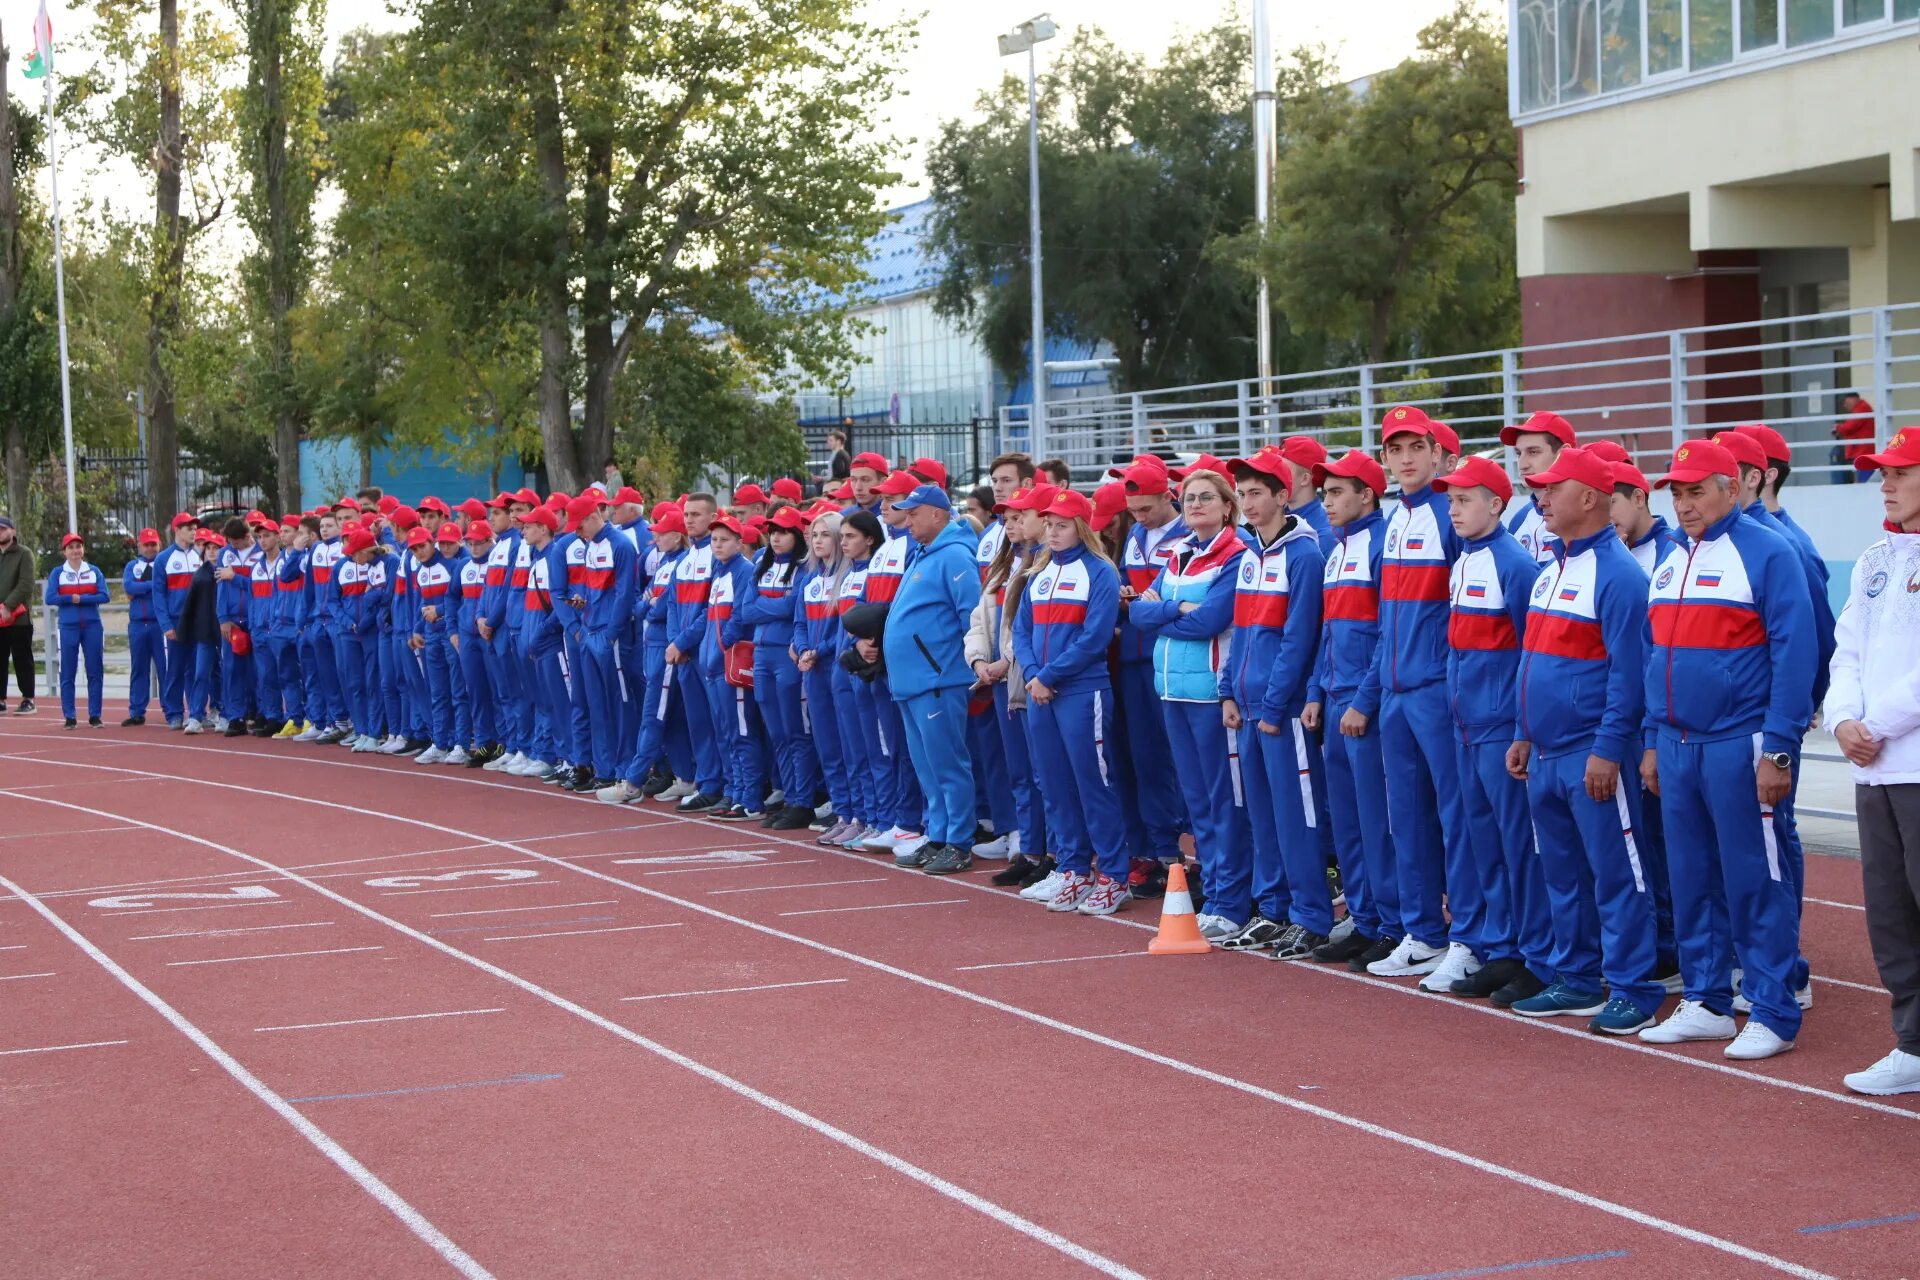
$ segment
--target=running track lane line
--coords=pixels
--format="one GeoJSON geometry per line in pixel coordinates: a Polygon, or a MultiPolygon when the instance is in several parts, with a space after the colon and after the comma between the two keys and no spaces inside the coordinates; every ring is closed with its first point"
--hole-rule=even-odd
{"type": "MultiPolygon", "coordinates": [[[[1328,978],[1353,982],[1405,997],[1441,1002],[1450,1008],[1536,1031],[1573,1037],[1581,1044],[1600,1049],[1629,1052],[1909,1120],[1920,1121],[1919,1111],[1776,1077],[1640,1042],[1634,1037],[1597,1037],[1578,1027],[1563,1026],[1550,1019],[1530,1019],[1475,1001],[1466,1001],[1336,967],[1310,964],[1306,971],[1328,978]]],[[[127,774],[162,780],[200,782],[195,778],[122,767],[48,760],[50,766],[127,774]]],[[[505,783],[435,773],[428,776],[441,781],[488,788],[523,795],[549,795],[548,789],[531,790],[505,783]]],[[[889,861],[822,846],[818,849],[868,868],[924,879],[919,872],[894,868],[889,861]]],[[[974,891],[1005,902],[1011,896],[988,885],[957,876],[948,879],[952,887],[974,891]]],[[[396,771],[376,765],[299,757],[322,766],[390,774],[396,771]]],[[[1116,915],[1092,918],[1113,925],[1152,932],[1156,925],[1116,915]]],[[[191,751],[212,749],[163,743],[124,743],[125,747],[191,751]]],[[[814,849],[815,845],[768,832],[761,838],[797,849],[814,849]]],[[[703,819],[669,813],[652,814],[663,823],[701,823],[703,819]]],[[[259,792],[265,795],[322,804],[355,812],[350,807],[290,794],[259,792]]],[[[552,857],[497,840],[493,845],[531,854],[531,860],[559,861],[552,857]]],[[[251,788],[225,783],[202,784],[253,793],[251,788]]],[[[651,893],[643,887],[608,877],[611,882],[651,893]]],[[[587,874],[598,874],[571,863],[561,863],[587,874]]],[[[35,735],[0,732],[0,737],[35,735]]],[[[554,793],[554,799],[569,800],[573,797],[554,793]]],[[[647,875],[673,874],[669,871],[654,871],[647,875]]],[[[792,864],[762,863],[750,865],[769,866],[792,864]]]]}
{"type": "MultiPolygon", "coordinates": [[[[824,943],[742,918],[502,841],[495,844],[673,905],[839,958],[1208,1082],[1449,1161],[1588,1208],[1806,1280],[1838,1280],[1828,1274],[1729,1240],[1463,1152],[1305,1101],[1045,1015],[824,943]]],[[[860,1140],[530,982],[387,917],[324,886],[289,875],[291,879],[363,915],[470,964],[780,1112],[892,1164],[898,1160],[860,1140]]],[[[97,817],[120,818],[239,858],[267,870],[286,872],[272,863],[207,839],[130,817],[36,796],[18,798],[97,817]]],[[[1132,1272],[993,1205],[982,1212],[1006,1214],[1006,1223],[1047,1242],[1098,1269],[1131,1276],[1132,1272]]],[[[336,802],[221,783],[202,784],[355,813],[366,812],[336,802]]],[[[901,1160],[898,1169],[931,1185],[954,1186],[901,1160]]],[[[366,814],[371,817],[426,827],[434,824],[396,814],[366,814]]],[[[474,833],[442,828],[452,835],[483,839],[474,833]]],[[[979,1199],[953,1186],[958,1195],[979,1199]]]]}
{"type": "Polygon", "coordinates": [[[18,897],[123,986],[151,1008],[297,1132],[462,1276],[475,1280],[491,1280],[491,1274],[339,1144],[219,1046],[208,1035],[102,951],[99,947],[17,883],[0,875],[0,885],[18,897]]]}
{"type": "MultiPolygon", "coordinates": [[[[1147,1280],[1136,1272],[894,1154],[513,973],[390,918],[327,887],[288,872],[268,862],[212,840],[137,819],[128,819],[144,828],[214,850],[281,874],[365,917],[469,965],[693,1073],[919,1183],[928,1188],[1116,1280],[1147,1280]]],[[[24,899],[212,1055],[319,1146],[351,1165],[408,1212],[414,1212],[377,1179],[160,999],[137,982],[18,885],[0,875],[0,886],[24,899]]],[[[79,806],[0,790],[0,795],[98,815],[79,806]]],[[[1813,1271],[1790,1271],[1811,1280],[1834,1280],[1813,1271]]],[[[1729,1246],[1744,1257],[1765,1258],[1740,1246],[1729,1246]]],[[[468,1259],[474,1277],[488,1276],[468,1259]]],[[[414,1217],[429,1231],[434,1229],[415,1213],[414,1217]]],[[[349,809],[321,801],[327,807],[349,809]]]]}

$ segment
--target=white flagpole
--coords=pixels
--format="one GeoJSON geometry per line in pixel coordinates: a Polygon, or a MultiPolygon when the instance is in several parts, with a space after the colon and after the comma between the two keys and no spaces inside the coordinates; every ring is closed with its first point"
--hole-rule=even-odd
{"type": "Polygon", "coordinates": [[[75,453],[72,418],[67,327],[64,296],[64,278],[58,181],[57,143],[53,117],[53,74],[50,68],[46,78],[45,99],[46,134],[50,167],[51,206],[55,254],[56,292],[65,454],[66,490],[69,532],[83,533],[78,522],[75,473],[75,453]]]}

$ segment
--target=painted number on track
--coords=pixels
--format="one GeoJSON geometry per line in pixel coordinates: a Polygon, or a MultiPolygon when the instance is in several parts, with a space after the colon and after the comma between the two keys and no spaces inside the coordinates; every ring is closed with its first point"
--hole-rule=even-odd
{"type": "Polygon", "coordinates": [[[540,872],[530,869],[492,868],[457,871],[439,874],[417,874],[385,876],[365,881],[366,886],[380,888],[415,888],[432,883],[445,883],[468,879],[475,879],[504,882],[537,878],[540,872]]]}
{"type": "Polygon", "coordinates": [[[613,863],[630,865],[634,864],[655,865],[667,864],[732,863],[749,863],[765,861],[764,853],[742,850],[723,850],[692,854],[649,856],[612,859],[613,863]]]}
{"type": "Polygon", "coordinates": [[[238,885],[219,892],[185,892],[134,894],[90,899],[88,906],[104,909],[137,909],[149,907],[155,902],[178,900],[205,900],[224,901],[276,899],[281,895],[265,885],[238,885]]]}

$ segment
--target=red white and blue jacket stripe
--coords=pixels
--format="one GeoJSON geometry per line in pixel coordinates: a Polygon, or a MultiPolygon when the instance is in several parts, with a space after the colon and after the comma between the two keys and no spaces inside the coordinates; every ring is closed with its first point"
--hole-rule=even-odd
{"type": "Polygon", "coordinates": [[[337,595],[337,605],[333,615],[330,628],[335,635],[368,635],[377,625],[376,613],[382,602],[370,595],[370,574],[373,566],[360,564],[349,558],[343,558],[334,567],[333,580],[337,595]]]}
{"type": "Polygon", "coordinates": [[[667,608],[667,632],[669,643],[683,654],[696,656],[707,627],[707,610],[714,567],[710,539],[702,538],[694,541],[691,547],[676,563],[667,608]]]}
{"type": "Polygon", "coordinates": [[[1637,564],[1610,525],[1595,534],[1569,543],[1553,542],[1554,559],[1541,569],[1531,595],[1519,681],[1519,733],[1544,759],[1583,752],[1630,768],[1640,739],[1646,664],[1645,582],[1637,564]]]}
{"type": "Polygon", "coordinates": [[[1258,545],[1258,532],[1248,529],[1253,544],[1240,559],[1235,580],[1234,635],[1219,683],[1221,697],[1235,699],[1247,720],[1279,725],[1298,716],[1305,702],[1318,647],[1325,562],[1317,530],[1299,516],[1290,516],[1271,544],[1258,545]]]}
{"type": "Polygon", "coordinates": [[[420,615],[420,603],[415,582],[421,562],[415,559],[411,549],[401,549],[388,556],[389,612],[385,629],[403,635],[420,634],[423,626],[420,615]]]}
{"type": "Polygon", "coordinates": [[[1686,539],[1672,529],[1662,517],[1654,516],[1652,525],[1644,536],[1626,547],[1646,578],[1650,580],[1659,567],[1675,554],[1685,555],[1687,547],[1686,539]]]}
{"type": "Polygon", "coordinates": [[[616,639],[629,635],[637,577],[638,554],[631,540],[615,528],[605,525],[593,539],[576,539],[579,574],[578,588],[586,603],[581,620],[586,631],[596,637],[616,639]]]}
{"type": "Polygon", "coordinates": [[[341,597],[337,581],[338,569],[345,561],[341,539],[319,540],[309,549],[308,570],[311,580],[311,613],[314,620],[330,631],[341,597]]]}
{"type": "Polygon", "coordinates": [[[63,562],[47,575],[43,599],[47,605],[57,607],[59,625],[70,626],[99,621],[99,606],[110,599],[105,577],[101,570],[90,562],[85,562],[76,570],[63,562]]]}
{"type": "Polygon", "coordinates": [[[799,562],[796,555],[763,555],[751,592],[737,602],[731,623],[722,639],[729,644],[750,638],[757,646],[772,646],[782,658],[794,637],[794,585],[799,562]]]}
{"type": "Polygon", "coordinates": [[[384,549],[366,568],[366,591],[363,605],[362,630],[369,633],[388,633],[403,625],[409,635],[414,622],[402,611],[412,606],[410,600],[402,594],[402,574],[412,555],[402,557],[384,549]]]}
{"type": "Polygon", "coordinates": [[[577,533],[561,533],[549,546],[547,554],[552,563],[552,610],[562,630],[563,640],[570,639],[577,644],[582,633],[583,615],[572,603],[575,598],[584,599],[584,588],[586,548],[577,533]]]}
{"type": "Polygon", "coordinates": [[[837,651],[837,634],[841,630],[832,574],[803,566],[798,572],[791,595],[792,648],[798,653],[812,652],[824,659],[837,651]]]}
{"type": "Polygon", "coordinates": [[[857,641],[839,620],[849,611],[861,603],[864,597],[866,576],[871,564],[871,559],[849,561],[843,577],[835,605],[834,643],[830,652],[836,655],[855,645],[857,641]]]}
{"type": "Polygon", "coordinates": [[[975,549],[975,557],[982,585],[985,583],[993,561],[1008,536],[1004,522],[996,517],[981,533],[975,549]]]}
{"type": "Polygon", "coordinates": [[[915,544],[904,527],[886,526],[886,540],[874,553],[870,560],[865,581],[864,602],[890,605],[897,596],[915,544]]]}
{"type": "Polygon", "coordinates": [[[1462,553],[1450,570],[1449,593],[1447,680],[1455,731],[1463,745],[1516,740],[1516,678],[1521,656],[1521,637],[1526,629],[1528,606],[1540,569],[1531,552],[1501,523],[1488,535],[1463,542],[1462,553]]]}
{"type": "MultiPolygon", "coordinates": [[[[510,529],[497,537],[484,565],[483,589],[479,601],[477,617],[485,620],[493,631],[499,632],[518,616],[518,610],[512,610],[515,595],[521,597],[520,609],[524,608],[525,580],[521,580],[515,589],[514,578],[525,571],[525,567],[519,564],[526,546],[518,529],[510,529]]],[[[530,549],[526,558],[530,565],[530,549]]]]}
{"type": "Polygon", "coordinates": [[[1766,510],[1763,502],[1756,501],[1745,509],[1745,515],[1778,533],[1794,552],[1806,578],[1813,623],[1816,657],[1812,678],[1812,697],[1815,708],[1823,703],[1829,686],[1831,661],[1836,647],[1835,635],[1836,625],[1828,590],[1828,576],[1824,560],[1803,533],[1791,528],[1778,516],[1766,510]]]}
{"type": "Polygon", "coordinates": [[[296,636],[306,629],[311,615],[312,578],[310,571],[311,546],[307,550],[292,549],[281,560],[276,581],[276,624],[281,634],[288,637],[296,636]]]}
{"type": "Polygon", "coordinates": [[[482,604],[486,596],[489,560],[475,557],[464,551],[456,559],[458,569],[456,588],[459,597],[457,623],[458,633],[463,637],[478,637],[477,625],[482,616],[482,604]]]}
{"type": "Polygon", "coordinates": [[[1191,531],[1174,544],[1169,560],[1150,589],[1156,600],[1135,599],[1130,606],[1134,623],[1153,641],[1155,690],[1164,701],[1211,702],[1220,699],[1220,672],[1226,667],[1233,642],[1232,627],[1238,574],[1242,557],[1247,554],[1247,544],[1236,528],[1224,528],[1205,544],[1191,531]],[[1186,603],[1195,606],[1183,614],[1180,609],[1186,603]]]}
{"type": "Polygon", "coordinates": [[[253,562],[250,583],[249,629],[257,638],[276,634],[279,620],[278,575],[282,558],[286,553],[276,550],[269,551],[263,548],[253,562]]]}
{"type": "Polygon", "coordinates": [[[1511,507],[1503,513],[1503,523],[1537,564],[1543,565],[1554,559],[1552,545],[1556,540],[1546,527],[1545,521],[1532,492],[1515,494],[1511,507]]]}
{"type": "Polygon", "coordinates": [[[730,559],[713,558],[711,585],[707,606],[708,625],[702,636],[698,653],[701,674],[709,680],[720,677],[724,670],[724,649],[729,642],[722,639],[730,626],[738,603],[748,598],[754,590],[754,563],[743,552],[738,552],[730,559]]]}
{"type": "Polygon", "coordinates": [[[1460,552],[1459,540],[1452,527],[1446,495],[1428,487],[1402,496],[1400,506],[1388,521],[1381,570],[1379,607],[1381,638],[1376,654],[1380,686],[1386,692],[1412,691],[1443,680],[1446,674],[1450,568],[1460,552]]]}
{"type": "Polygon", "coordinates": [[[1684,557],[1674,556],[1654,575],[1649,590],[1649,649],[1645,685],[1647,746],[1663,735],[1687,741],[1715,740],[1760,734],[1764,751],[1781,752],[1796,749],[1809,725],[1813,709],[1808,671],[1816,656],[1811,607],[1799,558],[1783,536],[1734,510],[1709,527],[1684,557]]]}
{"type": "Polygon", "coordinates": [[[1369,718],[1378,711],[1380,693],[1376,654],[1379,641],[1379,586],[1385,539],[1386,520],[1377,510],[1336,530],[1337,538],[1326,559],[1322,587],[1322,628],[1317,661],[1308,695],[1309,702],[1346,701],[1369,718]]]}
{"type": "Polygon", "coordinates": [[[1119,614],[1119,574],[1111,563],[1078,545],[1066,551],[1053,553],[1048,564],[1030,578],[1013,625],[1014,649],[1026,678],[1039,680],[1056,693],[1094,692],[1112,688],[1106,658],[1119,614]]]}
{"type": "Polygon", "coordinates": [[[656,543],[650,554],[655,563],[649,582],[639,596],[637,605],[644,627],[645,642],[648,647],[664,651],[669,642],[668,611],[672,603],[674,575],[677,566],[687,553],[685,547],[670,553],[660,552],[656,543]]]}
{"type": "MultiPolygon", "coordinates": [[[[1177,517],[1157,530],[1137,523],[1129,531],[1119,568],[1125,583],[1137,596],[1153,589],[1161,573],[1189,531],[1183,517],[1177,517]]],[[[1131,602],[1122,615],[1118,640],[1119,661],[1134,663],[1150,662],[1153,657],[1154,637],[1143,632],[1133,616],[1131,602]]]]}
{"type": "Polygon", "coordinates": [[[123,570],[123,590],[129,602],[129,621],[131,625],[146,625],[156,622],[155,595],[156,564],[156,560],[136,555],[128,561],[123,570]]]}
{"type": "Polygon", "coordinates": [[[180,630],[187,597],[192,584],[193,574],[201,559],[193,549],[169,546],[162,550],[155,562],[153,604],[156,619],[162,630],[180,630]]]}
{"type": "Polygon", "coordinates": [[[518,591],[521,601],[517,624],[523,654],[530,659],[544,658],[560,649],[563,643],[561,625],[554,611],[554,597],[564,584],[564,562],[556,555],[557,543],[551,541],[544,550],[535,550],[530,543],[522,543],[527,563],[523,589],[518,591]]]}
{"type": "Polygon", "coordinates": [[[431,638],[445,637],[456,628],[459,599],[456,567],[452,560],[437,550],[426,560],[415,562],[410,568],[410,593],[413,603],[411,633],[431,638]],[[426,606],[434,606],[437,619],[429,622],[425,616],[426,606]]]}
{"type": "Polygon", "coordinates": [[[254,566],[263,558],[260,549],[256,546],[240,550],[229,548],[221,550],[216,562],[216,569],[231,569],[233,576],[218,583],[217,598],[217,616],[220,623],[230,623],[249,631],[255,630],[252,619],[254,566]]]}

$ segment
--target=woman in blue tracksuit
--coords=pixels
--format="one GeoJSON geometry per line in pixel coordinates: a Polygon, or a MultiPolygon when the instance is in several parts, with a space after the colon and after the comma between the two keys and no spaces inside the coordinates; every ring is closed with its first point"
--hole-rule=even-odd
{"type": "Polygon", "coordinates": [[[1010,643],[1012,624],[1024,591],[1025,579],[1041,549],[1045,528],[1041,512],[1058,494],[1052,485],[1018,489],[1004,505],[1002,538],[986,572],[979,604],[975,609],[966,654],[977,678],[991,689],[1017,822],[1009,844],[1009,864],[990,878],[996,885],[1026,888],[1043,879],[1053,868],[1047,857],[1042,790],[1034,775],[1023,677],[1010,643]]]}
{"type": "Polygon", "coordinates": [[[792,655],[802,680],[806,729],[835,818],[815,842],[822,846],[836,844],[860,825],[855,813],[855,780],[850,777],[840,723],[842,709],[833,688],[838,635],[842,633],[836,596],[846,565],[840,546],[842,520],[838,512],[826,512],[814,517],[807,531],[808,554],[800,570],[794,590],[792,655]]]}
{"type": "Polygon", "coordinates": [[[761,722],[753,691],[729,684],[726,679],[726,636],[735,610],[754,590],[754,563],[744,553],[745,528],[730,515],[717,516],[711,529],[712,575],[707,610],[708,624],[701,638],[699,653],[700,672],[707,691],[712,731],[723,755],[727,804],[711,811],[712,817],[733,821],[764,818],[764,783],[760,746],[761,722]]]}
{"type": "Polygon", "coordinates": [[[277,628],[283,633],[288,665],[305,674],[299,690],[289,697],[287,711],[291,731],[282,730],[285,737],[308,741],[317,737],[324,722],[323,692],[313,656],[313,588],[310,564],[318,523],[315,517],[305,516],[295,528],[291,548],[282,560],[277,579],[277,628]]]}
{"type": "Polygon", "coordinates": [[[166,690],[167,682],[167,648],[155,604],[155,584],[160,541],[157,531],[148,528],[140,533],[138,554],[127,562],[123,576],[123,589],[129,602],[129,636],[132,671],[129,692],[129,714],[121,727],[135,727],[143,724],[152,689],[166,690]]]}
{"type": "Polygon", "coordinates": [[[1085,496],[1069,490],[1058,495],[1046,510],[1046,562],[1033,572],[1013,626],[1014,649],[1025,677],[1034,760],[1053,817],[1050,833],[1057,861],[1055,873],[1029,889],[1037,896],[1041,886],[1058,877],[1057,887],[1046,905],[1050,911],[1108,915],[1130,902],[1128,835],[1112,767],[1114,707],[1107,655],[1119,613],[1119,576],[1087,524],[1093,508],[1085,496]]]}
{"type": "Polygon", "coordinates": [[[767,545],[758,562],[754,589],[738,602],[722,640],[731,643],[750,637],[754,646],[754,700],[759,709],[772,749],[779,787],[786,794],[784,807],[767,815],[764,825],[778,831],[806,830],[813,821],[813,798],[820,784],[819,764],[804,722],[802,676],[793,652],[795,599],[806,521],[795,507],[783,506],[771,515],[766,531],[767,545]]]}
{"type": "Polygon", "coordinates": [[[866,839],[885,834],[892,825],[892,811],[884,802],[875,760],[880,758],[874,683],[850,674],[841,664],[841,656],[856,644],[840,619],[863,600],[872,557],[884,543],[886,536],[877,517],[861,509],[842,514],[839,539],[841,566],[837,588],[830,592],[835,618],[819,658],[830,668],[830,681],[848,784],[852,820],[840,838],[831,842],[852,851],[863,848],[866,839]]]}
{"type": "Polygon", "coordinates": [[[684,711],[673,698],[673,670],[665,658],[670,636],[668,618],[677,566],[687,552],[687,527],[680,507],[663,503],[653,512],[648,550],[640,554],[643,568],[651,560],[651,571],[632,606],[641,630],[641,671],[636,739],[620,780],[595,794],[605,803],[632,803],[652,795],[674,801],[693,794],[693,767],[684,711]],[[650,778],[658,776],[667,784],[649,787],[650,778]]]}
{"type": "Polygon", "coordinates": [[[75,692],[78,658],[84,653],[87,678],[89,727],[101,727],[101,701],[103,689],[103,632],[98,607],[110,599],[105,577],[98,567],[85,560],[85,539],[73,532],[61,539],[65,563],[46,577],[45,604],[57,607],[61,657],[60,693],[66,729],[76,728],[75,692]]]}
{"type": "Polygon", "coordinates": [[[1237,577],[1247,548],[1235,529],[1238,503],[1226,478],[1211,470],[1192,470],[1180,487],[1188,531],[1150,588],[1129,606],[1132,624],[1154,640],[1155,680],[1198,855],[1206,908],[1199,918],[1201,934],[1218,943],[1243,932],[1253,917],[1251,837],[1238,746],[1224,726],[1218,681],[1230,651],[1237,577]]]}

